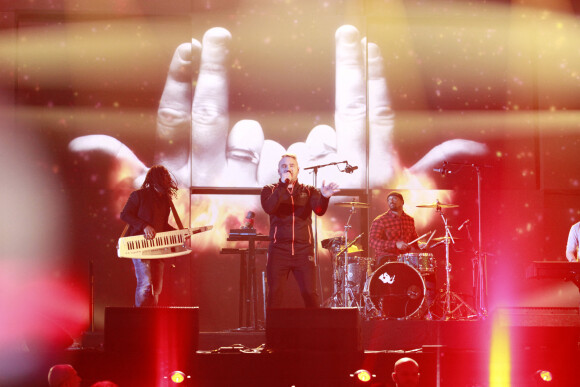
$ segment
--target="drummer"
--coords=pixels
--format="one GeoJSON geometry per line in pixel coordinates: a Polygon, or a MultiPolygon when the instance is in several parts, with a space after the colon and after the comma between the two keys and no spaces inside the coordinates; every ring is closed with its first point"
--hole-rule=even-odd
{"type": "Polygon", "coordinates": [[[376,262],[379,267],[388,262],[397,261],[399,255],[414,251],[422,250],[426,245],[422,243],[418,245],[417,242],[409,244],[418,238],[413,217],[403,211],[404,199],[401,193],[396,191],[391,191],[387,197],[388,211],[376,217],[372,223],[369,234],[369,244],[375,251],[376,262]]]}
{"type": "MultiPolygon", "coordinates": [[[[402,194],[396,191],[393,191],[388,194],[387,199],[389,210],[375,218],[371,225],[369,236],[369,245],[375,249],[377,268],[389,262],[398,261],[400,255],[411,252],[416,252],[427,248],[428,244],[421,241],[409,243],[418,239],[418,235],[416,231],[413,217],[405,213],[403,209],[404,201],[402,194]]],[[[435,273],[421,273],[425,283],[425,289],[426,305],[429,309],[434,302],[436,295],[436,277],[435,273]]],[[[423,318],[430,319],[430,313],[427,313],[423,318]]]]}

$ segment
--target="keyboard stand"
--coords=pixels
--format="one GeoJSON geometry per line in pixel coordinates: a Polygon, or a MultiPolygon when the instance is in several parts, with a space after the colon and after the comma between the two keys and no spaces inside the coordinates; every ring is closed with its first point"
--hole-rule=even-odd
{"type": "Polygon", "coordinates": [[[256,254],[264,254],[268,250],[265,248],[256,248],[256,242],[269,240],[268,236],[262,235],[239,235],[233,236],[231,234],[227,241],[248,241],[248,248],[222,248],[221,254],[240,254],[240,282],[239,305],[239,322],[240,328],[237,330],[252,330],[259,331],[264,329],[258,322],[258,295],[259,293],[257,285],[256,268],[255,260],[256,254]]]}

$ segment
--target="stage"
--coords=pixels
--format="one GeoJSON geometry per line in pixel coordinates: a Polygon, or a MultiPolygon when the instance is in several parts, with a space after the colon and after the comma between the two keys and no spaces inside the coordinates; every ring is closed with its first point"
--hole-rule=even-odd
{"type": "Polygon", "coordinates": [[[395,361],[402,356],[412,357],[420,363],[421,386],[490,386],[490,363],[510,359],[511,386],[534,386],[535,371],[550,370],[554,379],[549,386],[576,386],[580,376],[580,320],[577,309],[562,308],[505,309],[502,321],[492,317],[471,321],[386,320],[361,321],[354,331],[348,318],[338,322],[315,318],[296,328],[290,319],[284,331],[273,325],[267,330],[237,329],[221,332],[201,332],[197,335],[179,336],[188,344],[180,362],[176,363],[161,350],[144,350],[140,341],[132,347],[115,347],[103,332],[88,332],[72,346],[56,350],[43,349],[18,351],[2,354],[0,386],[46,386],[46,374],[51,365],[66,362],[74,365],[86,386],[98,380],[110,379],[122,386],[171,386],[164,377],[176,367],[186,374],[184,386],[341,386],[373,385],[356,382],[351,375],[359,369],[366,369],[374,375],[372,383],[390,383],[390,374],[395,361]],[[494,359],[491,344],[499,332],[509,332],[508,357],[502,352],[500,360],[494,359]],[[15,365],[28,364],[29,372],[15,379],[6,368],[15,365]],[[317,330],[328,323],[327,333],[317,330]]]}

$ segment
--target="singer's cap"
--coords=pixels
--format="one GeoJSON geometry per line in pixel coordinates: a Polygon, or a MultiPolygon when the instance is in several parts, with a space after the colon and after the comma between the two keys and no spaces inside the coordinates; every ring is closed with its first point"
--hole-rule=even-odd
{"type": "Polygon", "coordinates": [[[392,191],[388,194],[387,199],[392,196],[395,196],[401,199],[403,202],[404,204],[404,199],[401,193],[397,191],[392,191]]]}

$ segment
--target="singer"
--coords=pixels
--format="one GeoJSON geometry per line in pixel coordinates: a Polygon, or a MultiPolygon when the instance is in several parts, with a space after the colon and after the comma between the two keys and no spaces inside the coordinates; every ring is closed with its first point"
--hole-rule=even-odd
{"type": "Polygon", "coordinates": [[[261,193],[261,203],[264,210],[270,217],[270,242],[266,269],[268,287],[267,308],[279,308],[283,306],[283,297],[288,275],[292,272],[298,284],[306,308],[316,308],[320,306],[319,296],[317,292],[312,225],[312,212],[319,216],[324,215],[328,207],[330,197],[340,191],[336,183],[323,184],[319,190],[312,186],[305,185],[298,182],[298,176],[299,168],[296,156],[291,154],[284,154],[281,158],[278,165],[278,172],[280,179],[277,183],[265,186],[261,193]]]}

